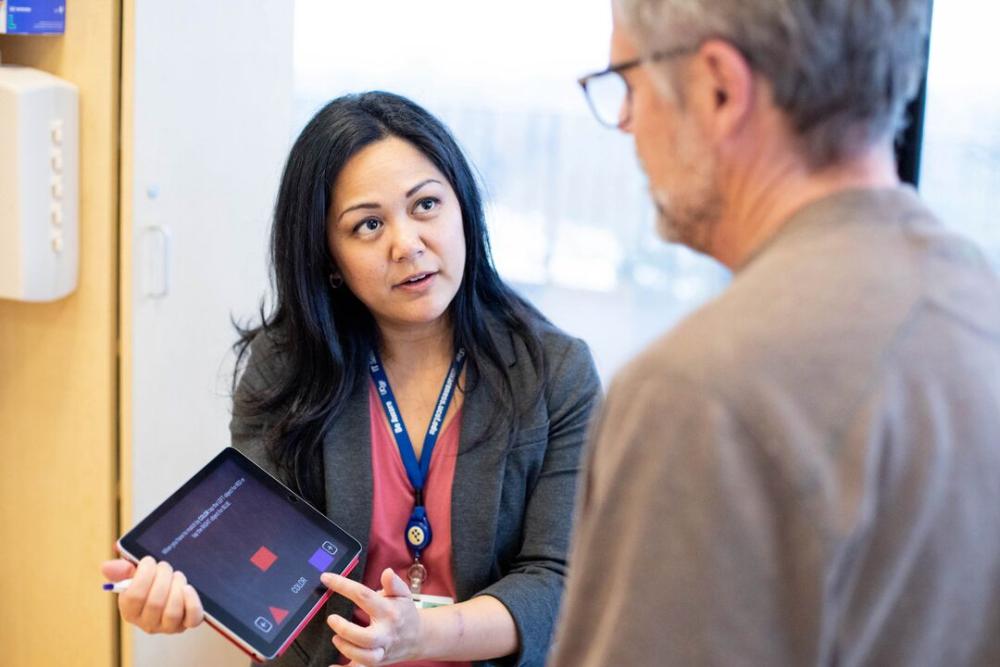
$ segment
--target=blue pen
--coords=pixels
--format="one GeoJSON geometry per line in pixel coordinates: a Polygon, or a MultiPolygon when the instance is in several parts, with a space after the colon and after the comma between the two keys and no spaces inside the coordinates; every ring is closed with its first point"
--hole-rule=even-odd
{"type": "Polygon", "coordinates": [[[131,577],[117,582],[111,583],[112,582],[104,583],[102,589],[114,593],[121,593],[125,591],[132,582],[131,577]]]}

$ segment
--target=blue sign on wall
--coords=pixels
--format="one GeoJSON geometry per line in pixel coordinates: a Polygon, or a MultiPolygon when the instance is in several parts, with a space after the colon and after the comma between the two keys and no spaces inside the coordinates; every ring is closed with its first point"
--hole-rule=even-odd
{"type": "Polygon", "coordinates": [[[0,0],[0,33],[13,34],[63,34],[65,30],[65,24],[66,0],[0,0]]]}

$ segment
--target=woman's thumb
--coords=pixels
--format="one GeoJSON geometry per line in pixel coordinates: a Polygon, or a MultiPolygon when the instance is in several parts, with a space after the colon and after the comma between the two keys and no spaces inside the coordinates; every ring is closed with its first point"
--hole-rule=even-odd
{"type": "Polygon", "coordinates": [[[381,583],[383,590],[387,596],[396,597],[410,596],[409,586],[390,568],[386,568],[381,575],[381,583]]]}

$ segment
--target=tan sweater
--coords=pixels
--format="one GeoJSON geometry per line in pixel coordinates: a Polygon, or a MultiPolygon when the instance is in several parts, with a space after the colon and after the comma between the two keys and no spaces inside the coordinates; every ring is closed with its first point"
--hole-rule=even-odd
{"type": "Polygon", "coordinates": [[[726,292],[686,320],[630,364],[614,381],[591,443],[560,628],[551,665],[558,667],[625,665],[1000,665],[1000,285],[975,248],[943,229],[909,188],[841,193],[803,209],[736,275],[726,292]]]}

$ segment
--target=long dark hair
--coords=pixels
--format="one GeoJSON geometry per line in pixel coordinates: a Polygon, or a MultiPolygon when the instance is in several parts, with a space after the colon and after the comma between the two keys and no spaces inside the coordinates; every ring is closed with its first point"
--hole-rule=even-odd
{"type": "Polygon", "coordinates": [[[367,355],[379,338],[373,316],[346,286],[331,290],[328,277],[334,268],[327,241],[327,223],[333,184],[348,161],[366,146],[391,136],[407,141],[423,153],[447,179],[460,202],[466,246],[464,276],[449,311],[454,333],[454,345],[467,349],[467,392],[479,384],[496,394],[497,406],[513,415],[513,390],[501,353],[489,330],[490,319],[522,339],[535,365],[542,366],[541,348],[536,327],[542,316],[504,284],[493,265],[480,192],[472,170],[447,128],[427,111],[404,97],[384,92],[370,92],[337,98],[320,110],[304,128],[292,148],[284,170],[275,208],[270,247],[270,265],[275,301],[268,315],[262,304],[259,325],[238,328],[235,388],[252,340],[267,335],[280,350],[284,372],[269,386],[253,391],[237,391],[233,411],[244,416],[270,416],[266,438],[270,455],[283,477],[314,505],[323,509],[322,437],[367,371],[367,355]],[[490,382],[482,370],[489,365],[498,371],[499,383],[490,382]]]}

